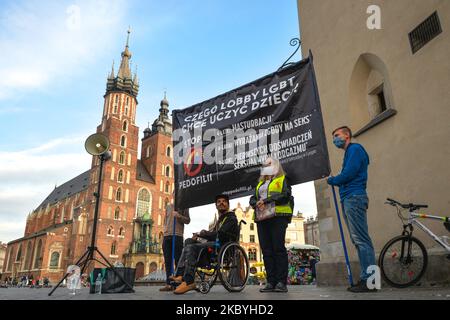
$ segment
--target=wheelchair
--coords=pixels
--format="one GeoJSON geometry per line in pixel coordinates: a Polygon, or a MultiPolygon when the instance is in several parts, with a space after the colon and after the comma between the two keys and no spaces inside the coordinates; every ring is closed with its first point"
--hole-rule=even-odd
{"type": "Polygon", "coordinates": [[[247,224],[242,219],[239,223],[239,230],[237,238],[233,241],[227,243],[220,247],[220,242],[216,241],[213,247],[203,248],[199,254],[196,265],[196,273],[195,280],[198,291],[206,295],[216,282],[218,276],[224,288],[230,292],[241,292],[245,287],[249,277],[249,269],[250,269],[248,257],[244,248],[239,245],[239,237],[242,223],[247,224]]]}

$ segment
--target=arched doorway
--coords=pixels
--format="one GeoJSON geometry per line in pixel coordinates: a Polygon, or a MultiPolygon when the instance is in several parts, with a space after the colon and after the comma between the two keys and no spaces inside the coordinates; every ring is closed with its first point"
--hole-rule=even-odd
{"type": "Polygon", "coordinates": [[[144,276],[144,264],[142,262],[138,262],[136,265],[135,279],[138,279],[144,276]]]}

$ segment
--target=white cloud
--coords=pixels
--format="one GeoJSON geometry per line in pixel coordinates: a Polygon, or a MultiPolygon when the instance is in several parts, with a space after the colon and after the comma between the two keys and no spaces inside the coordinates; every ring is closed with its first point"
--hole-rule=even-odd
{"type": "Polygon", "coordinates": [[[50,2],[36,1],[12,2],[2,8],[0,15],[0,50],[2,57],[0,64],[0,99],[6,99],[14,96],[17,91],[36,89],[44,89],[52,83],[57,83],[59,79],[67,79],[76,74],[85,70],[98,59],[99,55],[109,51],[110,46],[119,34],[123,34],[124,40],[126,35],[122,21],[127,7],[125,0],[80,0],[73,3],[63,2],[50,2]]]}
{"type": "Polygon", "coordinates": [[[0,239],[0,241],[6,243],[10,241],[20,237],[23,236],[24,232],[24,222],[0,222],[0,227],[2,239],[0,239]]]}
{"type": "MultiPolygon", "coordinates": [[[[84,140],[87,134],[58,138],[29,149],[11,152],[0,152],[0,194],[0,241],[10,241],[23,235],[27,214],[38,206],[52,190],[55,184],[61,184],[90,168],[91,158],[84,150],[84,140]],[[16,228],[1,228],[1,223],[13,223],[16,228]]],[[[293,192],[295,199],[295,212],[301,211],[305,217],[313,216],[317,214],[315,195],[313,182],[293,186],[293,192]]],[[[214,203],[190,209],[191,223],[185,227],[185,237],[190,237],[192,233],[208,228],[208,224],[213,220],[216,210],[214,203]]],[[[248,206],[249,196],[231,200],[231,208],[235,208],[240,203],[243,208],[248,206]]]]}
{"type": "MultiPolygon", "coordinates": [[[[30,108],[27,109],[22,107],[14,106],[0,106],[0,114],[7,114],[18,113],[26,111],[28,112],[35,111],[38,109],[34,109],[34,110],[30,108]]],[[[0,92],[0,100],[3,100],[1,99],[6,98],[6,94],[2,96],[0,92]]]]}
{"type": "Polygon", "coordinates": [[[10,241],[23,235],[27,214],[38,206],[52,190],[55,184],[61,184],[89,169],[91,162],[91,157],[84,150],[84,140],[87,135],[81,135],[58,138],[38,146],[25,150],[5,152],[0,152],[0,187],[0,241],[10,241]],[[2,228],[1,226],[9,223],[14,224],[14,228],[2,228]]]}

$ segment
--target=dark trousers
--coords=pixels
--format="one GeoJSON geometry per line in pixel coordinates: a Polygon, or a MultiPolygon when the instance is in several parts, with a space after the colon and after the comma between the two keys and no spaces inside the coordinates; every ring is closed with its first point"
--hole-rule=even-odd
{"type": "Polygon", "coordinates": [[[262,251],[265,269],[267,276],[267,282],[275,286],[279,282],[286,284],[288,275],[288,257],[285,242],[286,229],[289,223],[290,219],[286,217],[275,217],[257,223],[257,228],[260,245],[262,251]]]}
{"type": "MultiPolygon", "coordinates": [[[[171,274],[172,269],[171,265],[172,261],[172,236],[164,236],[162,249],[163,249],[165,265],[166,273],[166,283],[168,284],[170,283],[169,278],[171,274]]],[[[182,250],[183,250],[183,237],[179,236],[175,236],[175,250],[174,255],[175,265],[178,265],[178,262],[180,258],[182,250]]]]}
{"type": "Polygon", "coordinates": [[[215,242],[209,242],[201,243],[190,238],[185,241],[185,246],[182,253],[181,260],[177,269],[176,275],[182,275],[184,281],[188,284],[194,283],[195,274],[195,270],[198,258],[202,249],[215,246],[215,242]]]}

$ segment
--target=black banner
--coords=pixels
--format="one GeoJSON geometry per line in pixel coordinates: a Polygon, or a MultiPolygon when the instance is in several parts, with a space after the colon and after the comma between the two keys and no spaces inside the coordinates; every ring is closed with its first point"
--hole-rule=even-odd
{"type": "Polygon", "coordinates": [[[261,163],[269,156],[279,159],[292,185],[326,177],[331,172],[320,105],[311,54],[310,57],[250,83],[211,99],[185,109],[173,111],[173,133],[175,180],[175,207],[179,209],[213,203],[215,195],[223,193],[235,198],[252,194],[259,178],[261,163]]]}

